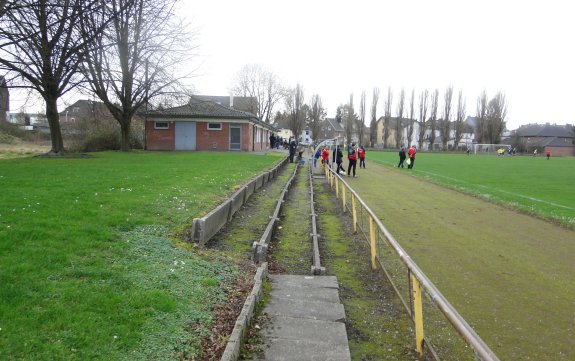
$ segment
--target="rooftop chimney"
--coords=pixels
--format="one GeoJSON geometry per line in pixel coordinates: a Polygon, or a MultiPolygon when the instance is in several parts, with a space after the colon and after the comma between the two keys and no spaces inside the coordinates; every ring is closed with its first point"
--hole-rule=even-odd
{"type": "Polygon", "coordinates": [[[232,95],[230,95],[230,100],[229,104],[230,108],[233,108],[233,100],[234,96],[232,95]]]}

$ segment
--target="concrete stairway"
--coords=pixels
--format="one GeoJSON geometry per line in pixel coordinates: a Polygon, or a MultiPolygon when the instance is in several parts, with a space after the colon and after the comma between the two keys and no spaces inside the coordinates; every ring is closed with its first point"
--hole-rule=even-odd
{"type": "Polygon", "coordinates": [[[303,361],[307,360],[320,361],[345,361],[350,360],[350,355],[345,325],[345,311],[339,299],[339,289],[337,278],[333,276],[307,276],[285,275],[270,275],[270,280],[272,285],[271,298],[264,311],[269,317],[269,321],[260,332],[262,339],[264,360],[284,361],[293,360],[303,361]]]}

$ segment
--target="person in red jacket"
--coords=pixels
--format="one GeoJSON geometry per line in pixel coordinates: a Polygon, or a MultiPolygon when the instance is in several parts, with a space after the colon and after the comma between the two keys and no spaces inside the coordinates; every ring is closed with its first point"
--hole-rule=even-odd
{"type": "Polygon", "coordinates": [[[408,169],[413,169],[415,158],[416,153],[416,149],[415,145],[412,145],[409,149],[407,153],[407,154],[409,158],[410,162],[408,166],[408,169]]]}
{"type": "Polygon", "coordinates": [[[546,151],[546,157],[548,161],[551,155],[551,151],[552,150],[548,149],[546,151]]]}
{"type": "Polygon", "coordinates": [[[329,152],[326,146],[324,146],[321,154],[322,158],[322,165],[325,166],[329,165],[329,152]]]}
{"type": "Polygon", "coordinates": [[[350,173],[353,167],[353,177],[356,177],[356,175],[357,153],[355,145],[355,143],[352,143],[350,147],[348,149],[348,160],[349,162],[348,166],[347,175],[350,176],[350,173]]]}
{"type": "Polygon", "coordinates": [[[365,150],[363,146],[361,145],[360,145],[357,151],[357,152],[359,159],[359,167],[362,168],[362,166],[365,170],[365,150]]]}

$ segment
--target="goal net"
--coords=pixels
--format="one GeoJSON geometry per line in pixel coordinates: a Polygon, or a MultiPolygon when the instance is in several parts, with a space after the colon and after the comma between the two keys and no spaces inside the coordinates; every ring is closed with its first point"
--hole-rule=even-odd
{"type": "Polygon", "coordinates": [[[507,153],[509,148],[512,146],[508,144],[474,144],[474,154],[497,154],[497,153],[499,149],[503,149],[504,152],[507,153]]]}

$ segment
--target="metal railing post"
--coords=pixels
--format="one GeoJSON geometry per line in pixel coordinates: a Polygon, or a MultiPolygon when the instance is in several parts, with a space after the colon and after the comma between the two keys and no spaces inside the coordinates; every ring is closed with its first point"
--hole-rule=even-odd
{"type": "Polygon", "coordinates": [[[346,210],[345,204],[346,206],[346,189],[345,185],[342,185],[342,206],[344,214],[346,210]]]}
{"type": "Polygon", "coordinates": [[[369,217],[370,240],[371,252],[371,260],[372,270],[376,270],[377,268],[377,261],[376,263],[377,252],[375,234],[375,224],[372,217],[369,217]]]}
{"type": "Polygon", "coordinates": [[[423,322],[422,299],[422,290],[421,285],[418,279],[412,273],[411,277],[413,306],[413,318],[415,325],[416,348],[420,359],[423,359],[424,354],[423,350],[424,334],[423,322]]]}
{"type": "Polygon", "coordinates": [[[336,199],[339,199],[339,180],[340,179],[336,178],[335,183],[336,195],[336,199]]]}
{"type": "Polygon", "coordinates": [[[354,233],[357,233],[357,215],[355,201],[355,197],[352,193],[351,198],[352,216],[353,221],[353,225],[354,233]]]}

